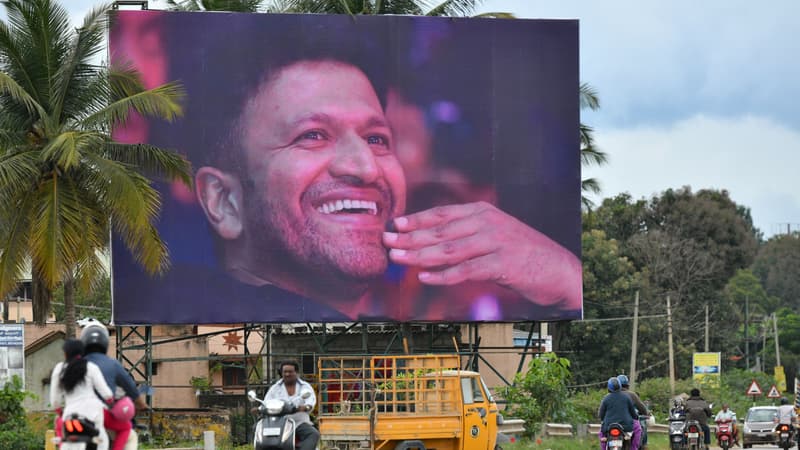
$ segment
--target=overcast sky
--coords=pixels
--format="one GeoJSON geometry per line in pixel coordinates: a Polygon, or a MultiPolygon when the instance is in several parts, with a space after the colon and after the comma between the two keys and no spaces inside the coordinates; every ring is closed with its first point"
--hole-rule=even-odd
{"type": "MultiPolygon", "coordinates": [[[[584,113],[582,121],[595,127],[598,146],[611,156],[608,166],[586,170],[584,175],[597,177],[603,185],[603,198],[627,191],[635,197],[648,197],[667,189],[689,185],[695,190],[703,188],[727,189],[736,202],[751,208],[756,226],[769,236],[788,227],[800,231],[800,114],[797,106],[800,101],[800,41],[796,30],[800,29],[800,2],[796,0],[774,0],[767,2],[735,0],[692,1],[686,0],[654,1],[620,0],[592,1],[486,0],[479,11],[507,11],[521,18],[576,18],[580,20],[581,47],[581,78],[599,91],[602,109],[594,113],[584,113]]],[[[64,0],[77,23],[96,0],[64,0]]],[[[164,1],[150,1],[152,9],[163,7],[164,1]]]]}

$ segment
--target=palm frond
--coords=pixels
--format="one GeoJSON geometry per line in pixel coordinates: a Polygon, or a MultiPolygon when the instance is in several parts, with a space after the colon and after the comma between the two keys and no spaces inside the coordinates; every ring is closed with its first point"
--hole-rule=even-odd
{"type": "Polygon", "coordinates": [[[156,176],[168,180],[179,180],[187,186],[192,186],[192,174],[191,163],[181,155],[177,153],[146,144],[125,144],[110,142],[105,146],[106,156],[110,159],[137,168],[145,174],[156,176]]]}
{"type": "Polygon", "coordinates": [[[482,0],[445,0],[445,1],[434,7],[425,14],[428,16],[454,16],[467,17],[472,14],[477,7],[482,3],[482,0]]]}
{"type": "Polygon", "coordinates": [[[591,110],[598,110],[600,107],[599,96],[596,90],[592,86],[585,82],[580,85],[579,91],[580,105],[581,109],[589,108],[591,110]]]}
{"type": "Polygon", "coordinates": [[[5,94],[21,105],[30,113],[35,114],[41,119],[46,118],[47,114],[43,107],[24,89],[12,78],[4,72],[0,72],[0,95],[5,94]]]}
{"type": "Polygon", "coordinates": [[[102,149],[105,141],[104,136],[98,134],[93,132],[68,131],[59,134],[54,138],[43,148],[41,157],[44,161],[53,162],[60,168],[66,171],[76,166],[80,163],[82,154],[87,151],[98,150],[102,149]]]}
{"type": "Polygon", "coordinates": [[[588,192],[596,194],[601,194],[601,188],[600,184],[598,180],[594,178],[586,178],[581,181],[581,192],[588,192]]]}
{"type": "Polygon", "coordinates": [[[54,76],[54,91],[52,95],[53,114],[58,120],[61,116],[66,101],[71,93],[81,91],[80,86],[87,83],[87,79],[93,79],[98,75],[98,71],[89,65],[90,59],[103,49],[103,43],[107,23],[106,19],[109,6],[95,7],[85,18],[82,27],[78,29],[69,53],[54,76]]]}
{"type": "Polygon", "coordinates": [[[477,18],[487,18],[508,19],[515,19],[517,18],[515,14],[507,12],[488,12],[471,16],[477,18]]]}
{"type": "MultiPolygon", "coordinates": [[[[21,277],[29,259],[28,247],[29,241],[29,217],[24,214],[9,215],[6,220],[0,221],[0,247],[2,251],[0,255],[0,297],[4,297],[15,289],[18,281],[21,277]]],[[[33,195],[29,192],[18,206],[22,210],[26,210],[33,205],[33,195]]]]}
{"type": "Polygon", "coordinates": [[[18,205],[13,204],[18,200],[19,193],[30,191],[34,187],[33,180],[37,179],[39,174],[38,159],[38,151],[34,150],[29,150],[22,152],[8,153],[0,156],[0,195],[0,206],[4,211],[0,216],[14,212],[18,205]]]}
{"type": "Polygon", "coordinates": [[[184,96],[184,89],[177,83],[168,83],[158,87],[140,92],[115,101],[80,121],[83,127],[91,128],[110,124],[114,126],[124,123],[130,116],[132,110],[145,117],[160,118],[171,122],[183,114],[180,102],[184,96]]]}

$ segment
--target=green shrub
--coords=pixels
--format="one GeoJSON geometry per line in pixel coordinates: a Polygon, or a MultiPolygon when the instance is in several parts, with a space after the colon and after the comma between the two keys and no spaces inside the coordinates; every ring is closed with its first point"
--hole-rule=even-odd
{"type": "Polygon", "coordinates": [[[22,403],[24,399],[33,395],[22,389],[22,382],[18,376],[14,376],[0,391],[0,448],[5,449],[32,450],[38,450],[44,447],[44,436],[35,433],[28,426],[26,415],[22,403]]]}

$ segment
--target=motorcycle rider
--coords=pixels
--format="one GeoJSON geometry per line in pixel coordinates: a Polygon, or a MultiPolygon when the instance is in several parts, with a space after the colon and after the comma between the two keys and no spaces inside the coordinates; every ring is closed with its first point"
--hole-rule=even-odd
{"type": "Polygon", "coordinates": [[[687,420],[696,420],[700,425],[703,431],[704,437],[704,443],[707,448],[710,444],[710,429],[708,425],[708,418],[712,416],[709,404],[700,396],[700,389],[695,388],[690,391],[690,397],[686,402],[687,420]]]}
{"type": "Polygon", "coordinates": [[[731,426],[732,436],[734,441],[734,445],[740,445],[738,441],[738,435],[737,418],[736,413],[729,409],[729,404],[723,403],[720,411],[716,415],[714,420],[717,424],[721,421],[729,420],[731,422],[731,426]]]}
{"type": "MultiPolygon", "coordinates": [[[[787,424],[791,426],[794,433],[795,425],[797,421],[797,414],[793,405],[791,405],[786,397],[781,397],[780,401],[780,405],[776,411],[774,421],[778,424],[787,424]]],[[[796,438],[798,433],[795,433],[796,438]]]]}
{"type": "Polygon", "coordinates": [[[277,399],[292,403],[298,407],[298,411],[290,416],[297,424],[296,433],[300,441],[298,450],[315,450],[320,437],[319,431],[315,429],[310,419],[309,412],[313,410],[316,403],[314,391],[310,384],[298,377],[299,365],[295,360],[280,362],[279,371],[281,379],[271,386],[266,395],[264,400],[277,399]],[[301,396],[306,391],[310,392],[310,396],[304,400],[301,396]]]}
{"type": "MultiPolygon", "coordinates": [[[[648,409],[647,408],[636,393],[630,390],[630,383],[628,377],[621,373],[617,378],[621,386],[621,391],[630,397],[636,409],[640,419],[649,415],[648,409]]],[[[631,442],[631,450],[639,450],[643,437],[643,428],[639,420],[635,420],[633,423],[633,432],[631,442]]]]}
{"type": "MultiPolygon", "coordinates": [[[[132,377],[117,360],[106,356],[109,344],[109,334],[107,328],[98,321],[92,321],[83,328],[80,337],[85,347],[85,359],[95,364],[99,367],[106,382],[113,392],[116,392],[118,386],[124,391],[129,400],[122,398],[117,400],[119,405],[123,405],[131,401],[137,410],[147,410],[145,395],[140,394],[132,377]]],[[[114,413],[113,408],[104,410],[104,423],[105,428],[114,432],[115,436],[111,450],[123,450],[132,430],[132,423],[130,419],[133,415],[133,411],[124,418],[114,413]]]]}
{"type": "Polygon", "coordinates": [[[601,439],[601,448],[605,450],[606,443],[603,437],[607,435],[610,425],[618,422],[626,433],[632,433],[634,421],[638,421],[638,415],[630,396],[621,391],[621,385],[617,377],[610,377],[607,382],[608,393],[602,400],[598,411],[598,415],[601,420],[601,429],[599,435],[601,439]]]}

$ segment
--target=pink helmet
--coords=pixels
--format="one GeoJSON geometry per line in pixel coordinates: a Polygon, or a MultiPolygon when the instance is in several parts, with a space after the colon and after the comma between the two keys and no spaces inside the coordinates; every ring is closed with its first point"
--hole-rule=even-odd
{"type": "Polygon", "coordinates": [[[117,401],[115,403],[111,409],[112,416],[118,420],[123,421],[130,421],[135,415],[135,407],[133,402],[129,397],[125,396],[117,401]]]}

